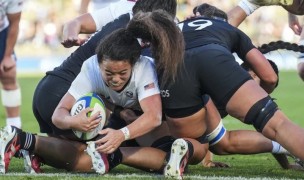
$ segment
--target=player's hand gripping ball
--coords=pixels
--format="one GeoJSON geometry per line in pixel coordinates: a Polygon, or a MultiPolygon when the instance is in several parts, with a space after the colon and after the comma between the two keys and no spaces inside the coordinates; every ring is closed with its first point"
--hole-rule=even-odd
{"type": "Polygon", "coordinates": [[[95,109],[93,111],[88,113],[87,116],[89,117],[99,111],[100,113],[99,117],[103,118],[102,119],[97,127],[93,131],[87,132],[82,132],[75,130],[73,130],[74,134],[79,138],[83,140],[88,140],[92,139],[97,136],[99,131],[102,130],[105,124],[106,120],[106,109],[105,105],[103,101],[97,94],[93,93],[88,93],[78,99],[71,109],[70,113],[72,116],[76,115],[83,110],[89,107],[91,107],[95,109]]]}

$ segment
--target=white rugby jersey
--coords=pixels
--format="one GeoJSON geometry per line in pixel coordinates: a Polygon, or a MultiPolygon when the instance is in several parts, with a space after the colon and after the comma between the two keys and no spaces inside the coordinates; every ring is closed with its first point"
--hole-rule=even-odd
{"type": "Polygon", "coordinates": [[[90,2],[92,5],[92,10],[95,11],[99,9],[103,8],[107,6],[111,3],[114,3],[120,0],[91,0],[90,2]]]}
{"type": "Polygon", "coordinates": [[[91,13],[90,13],[96,25],[96,31],[100,30],[103,26],[117,18],[121,15],[124,14],[133,12],[132,11],[132,9],[136,1],[134,0],[120,0],[120,1],[113,3],[111,3],[106,7],[100,9],[91,13]]]}
{"type": "Polygon", "coordinates": [[[97,55],[92,56],[92,57],[85,61],[80,72],[76,78],[72,83],[71,87],[68,91],[75,99],[79,99],[82,96],[87,93],[94,92],[102,96],[110,102],[116,105],[121,106],[125,108],[130,108],[136,110],[140,110],[139,101],[147,97],[160,93],[158,85],[157,76],[153,62],[146,57],[142,55],[133,67],[131,77],[127,85],[121,92],[117,92],[108,87],[102,78],[101,70],[100,70],[98,62],[97,55]]]}
{"type": "Polygon", "coordinates": [[[6,14],[13,14],[21,12],[23,7],[24,0],[0,0],[0,31],[1,31],[7,27],[8,27],[9,23],[6,14]]]}

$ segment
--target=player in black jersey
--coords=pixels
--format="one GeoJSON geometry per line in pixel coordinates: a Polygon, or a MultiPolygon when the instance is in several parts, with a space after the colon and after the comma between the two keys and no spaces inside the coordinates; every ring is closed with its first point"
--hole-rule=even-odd
{"type": "MultiPolygon", "coordinates": [[[[280,143],[293,154],[303,160],[304,154],[302,150],[304,145],[304,140],[294,145],[290,140],[304,135],[304,130],[290,121],[282,112],[268,95],[272,92],[277,82],[277,77],[270,65],[265,58],[253,45],[250,40],[244,33],[228,24],[225,20],[226,16],[224,12],[220,11],[214,11],[212,17],[200,17],[184,21],[179,24],[183,32],[186,44],[185,62],[185,67],[182,71],[173,85],[163,89],[168,95],[163,98],[164,111],[168,117],[168,121],[169,126],[183,127],[180,131],[175,128],[174,136],[186,135],[199,136],[200,119],[197,117],[208,116],[208,112],[204,115],[201,109],[205,106],[201,99],[203,94],[208,94],[215,101],[226,108],[226,111],[232,116],[248,124],[253,124],[255,128],[265,136],[280,143]],[[231,52],[236,52],[240,58],[245,60],[249,64],[261,80],[261,87],[255,82],[246,71],[239,66],[231,52]]],[[[208,102],[205,107],[208,109],[208,102]]]]}
{"type": "MultiPolygon", "coordinates": [[[[269,141],[265,138],[262,137],[260,133],[255,132],[251,131],[227,131],[226,135],[223,135],[221,140],[212,144],[210,148],[217,154],[243,153],[248,154],[246,153],[250,153],[272,152],[275,157],[279,163],[284,169],[295,168],[295,166],[285,162],[288,162],[286,155],[290,155],[290,153],[284,149],[281,145],[274,141],[269,141]],[[238,136],[242,136],[242,142],[239,138],[236,145],[236,138],[228,138],[231,137],[236,137],[238,136]],[[267,146],[272,145],[272,150],[267,150],[267,146]],[[243,148],[237,148],[239,144],[243,148]],[[255,138],[255,141],[250,140],[255,138]],[[264,149],[260,147],[266,148],[264,149]]],[[[215,18],[220,19],[219,17],[222,17],[224,21],[230,22],[229,15],[227,16],[222,12],[215,15],[216,8],[207,4],[203,4],[198,6],[193,9],[193,14],[200,16],[215,18]]],[[[209,153],[207,153],[202,164],[208,167],[212,166],[219,167],[226,167],[225,163],[217,162],[212,162],[212,155],[209,153]]],[[[245,70],[247,70],[254,80],[256,80],[260,85],[260,80],[256,74],[246,65],[248,63],[243,63],[242,68],[246,67],[245,70]]],[[[216,101],[215,103],[220,113],[222,118],[223,118],[228,114],[225,109],[225,106],[220,106],[216,101]]],[[[276,73],[278,76],[278,70],[275,64],[271,61],[269,61],[276,73]]]]}

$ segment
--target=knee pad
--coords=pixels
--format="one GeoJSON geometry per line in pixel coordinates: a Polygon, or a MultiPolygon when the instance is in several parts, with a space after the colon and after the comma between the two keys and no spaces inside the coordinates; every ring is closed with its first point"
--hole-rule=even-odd
{"type": "Polygon", "coordinates": [[[171,147],[173,143],[176,139],[174,137],[170,136],[166,136],[162,137],[153,142],[151,146],[152,147],[162,150],[165,152],[170,152],[171,148],[171,147]]]}
{"type": "Polygon", "coordinates": [[[224,126],[223,125],[222,121],[220,121],[220,122],[216,128],[209,134],[207,135],[207,139],[209,143],[209,146],[212,146],[218,143],[224,136],[226,132],[226,130],[224,126]]]}
{"type": "Polygon", "coordinates": [[[260,100],[253,105],[248,112],[245,117],[244,123],[249,124],[253,124],[253,125],[257,131],[262,132],[263,129],[269,120],[274,114],[278,109],[278,107],[276,103],[268,96],[260,100]]]}
{"type": "Polygon", "coordinates": [[[1,94],[2,104],[6,107],[17,107],[21,105],[21,93],[20,88],[18,88],[14,90],[7,90],[1,89],[1,94]]]}

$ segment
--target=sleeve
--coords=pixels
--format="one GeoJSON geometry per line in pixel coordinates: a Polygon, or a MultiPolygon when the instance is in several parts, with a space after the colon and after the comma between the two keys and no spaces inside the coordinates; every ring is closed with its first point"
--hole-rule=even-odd
{"type": "Polygon", "coordinates": [[[23,7],[24,1],[25,0],[12,0],[7,8],[7,13],[9,14],[13,14],[21,12],[23,7]]]}
{"type": "Polygon", "coordinates": [[[90,60],[91,62],[93,58],[91,56],[91,58],[85,61],[82,67],[80,72],[74,80],[71,85],[68,91],[76,100],[78,99],[85,94],[93,91],[92,85],[90,80],[88,70],[89,72],[89,66],[90,60]]]}
{"type": "Polygon", "coordinates": [[[252,43],[251,39],[243,32],[240,30],[238,30],[238,32],[239,38],[237,38],[239,42],[238,41],[238,45],[234,46],[237,49],[234,49],[234,53],[235,51],[239,57],[243,60],[247,59],[245,58],[247,53],[254,48],[256,47],[252,44],[252,43]]]}
{"type": "Polygon", "coordinates": [[[141,57],[141,63],[138,67],[139,71],[138,75],[137,75],[135,80],[137,87],[138,96],[138,100],[140,101],[145,98],[160,93],[157,76],[155,69],[155,65],[149,60],[146,58],[141,57]]]}
{"type": "Polygon", "coordinates": [[[121,1],[114,3],[112,3],[106,7],[98,10],[91,13],[91,15],[95,23],[97,32],[99,30],[108,23],[114,20],[120,16],[120,15],[125,14],[131,11],[133,6],[134,2],[128,2],[124,0],[121,0],[121,1]],[[126,4],[127,3],[129,4],[126,4]]]}

